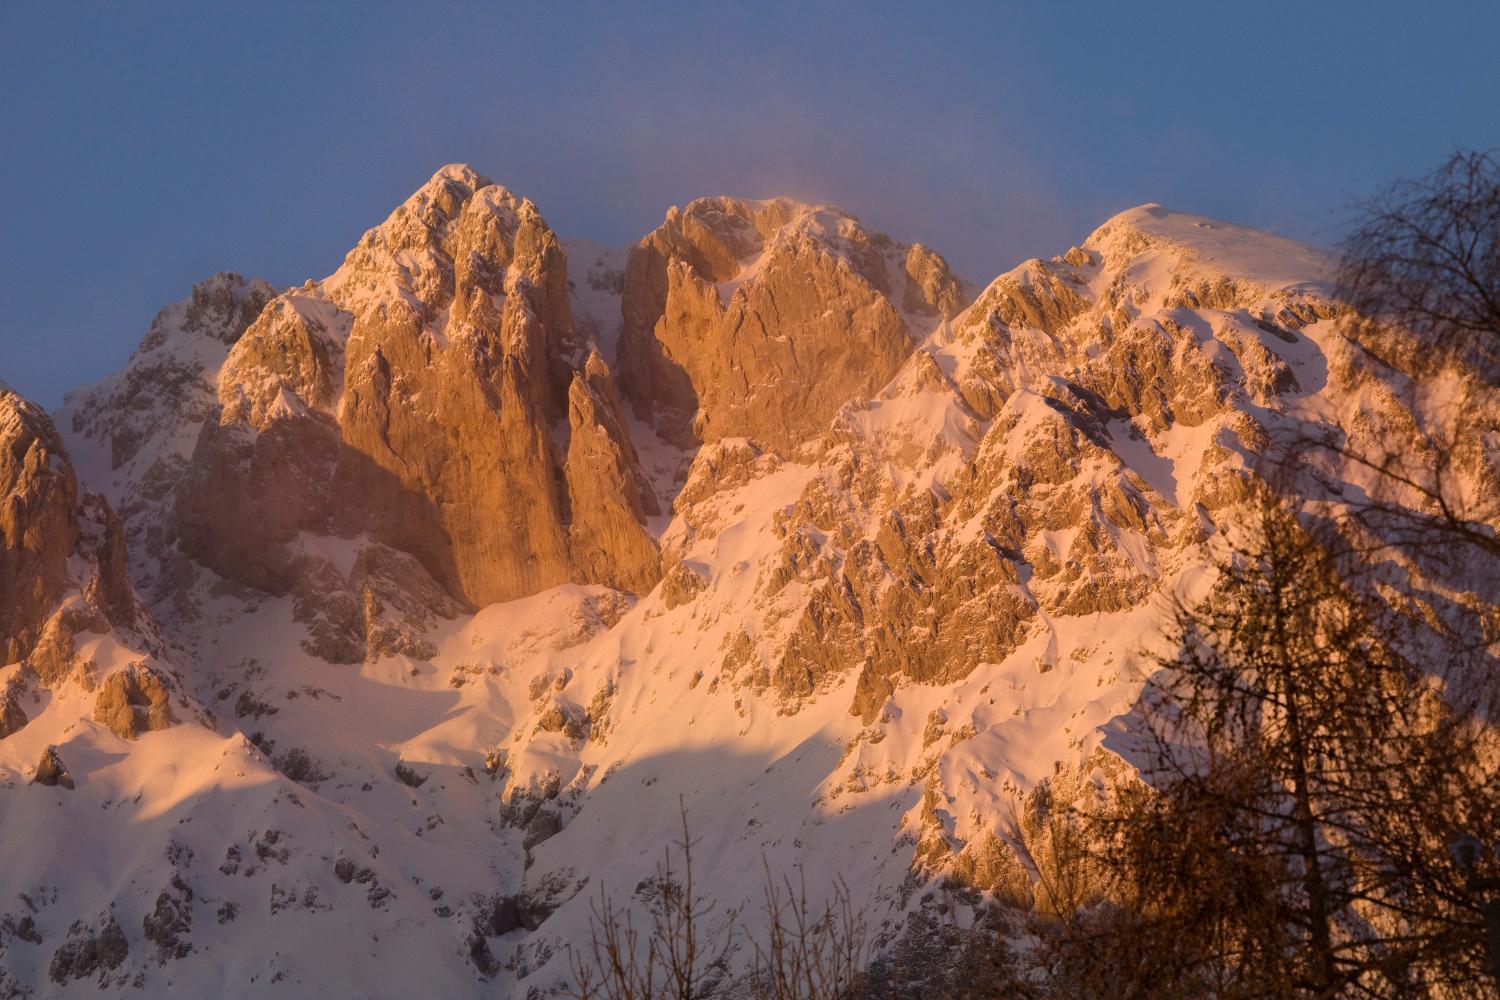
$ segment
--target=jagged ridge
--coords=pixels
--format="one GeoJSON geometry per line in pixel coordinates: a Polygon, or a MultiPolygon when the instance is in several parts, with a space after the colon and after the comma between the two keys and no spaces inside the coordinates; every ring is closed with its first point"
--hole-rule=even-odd
{"type": "MultiPolygon", "coordinates": [[[[815,897],[840,873],[888,943],[942,873],[1014,902],[1030,893],[1010,818],[1129,775],[1113,748],[1138,685],[1126,666],[1155,633],[1157,596],[1195,578],[1201,544],[1230,520],[1276,435],[1315,428],[1420,447],[1420,421],[1395,373],[1371,370],[1342,337],[1317,252],[1262,234],[1148,205],[1119,215],[1062,257],[1024,262],[973,298],[932,251],[891,241],[832,208],[708,198],[676,211],[627,254],[591,248],[573,257],[532,205],[463,167],[446,167],[362,240],[332,277],[284,292],[221,274],[163,313],[124,373],[69,397],[54,432],[38,409],[4,396],[1,483],[13,504],[0,594],[33,594],[5,624],[13,731],[0,742],[0,832],[16,861],[0,878],[0,991],[178,986],[208,992],[338,989],[382,993],[548,990],[567,974],[559,946],[586,934],[593,891],[648,887],[683,796],[701,845],[698,868],[727,902],[756,894],[762,857],[777,872],[804,866],[815,897]],[[28,784],[39,760],[75,784],[28,784]]],[[[1359,470],[1328,466],[1293,485],[1319,503],[1361,486],[1359,470]]]]}

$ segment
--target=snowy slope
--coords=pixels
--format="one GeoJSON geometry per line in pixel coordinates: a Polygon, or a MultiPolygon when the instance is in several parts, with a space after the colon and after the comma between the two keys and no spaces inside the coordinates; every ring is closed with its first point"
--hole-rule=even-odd
{"type": "MultiPolygon", "coordinates": [[[[0,995],[91,995],[106,990],[238,996],[545,995],[566,983],[568,945],[584,942],[601,889],[636,907],[688,813],[699,877],[726,906],[757,900],[765,874],[805,872],[815,901],[842,877],[887,944],[945,873],[997,894],[1014,891],[1013,817],[1041,784],[1064,796],[1126,772],[1115,754],[1169,593],[1202,585],[1202,546],[1232,513],[1274,436],[1326,425],[1367,439],[1410,417],[1401,393],[1362,368],[1338,332],[1322,253],[1276,237],[1151,205],[1120,214],[1067,254],[998,276],[956,320],[906,318],[921,341],[890,383],[788,455],[729,438],[683,454],[634,421],[629,432],[665,509],[648,527],[663,553],[664,579],[645,595],[574,583],[420,624],[427,655],[388,654],[335,666],[308,652],[292,595],[274,597],[201,571],[175,591],[170,482],[188,462],[228,348],[165,312],[158,351],[170,351],[182,388],[157,399],[145,348],[121,376],[71,397],[57,418],[81,477],[126,516],[132,580],[170,642],[159,661],[181,687],[177,725],[126,740],[93,720],[89,672],[45,692],[25,728],[0,742],[0,995]],[[129,945],[117,964],[58,965],[68,935],[129,945]],[[36,760],[53,743],[78,785],[73,791],[27,784],[36,760]],[[123,410],[144,414],[122,447],[110,437],[123,410]]],[[[614,362],[624,252],[567,240],[574,323],[614,362]]],[[[309,535],[299,541],[346,585],[370,540],[309,535]]],[[[101,675],[139,654],[104,636],[85,652],[101,675]]],[[[1327,469],[1317,498],[1334,504],[1353,470],[1327,469]]]]}

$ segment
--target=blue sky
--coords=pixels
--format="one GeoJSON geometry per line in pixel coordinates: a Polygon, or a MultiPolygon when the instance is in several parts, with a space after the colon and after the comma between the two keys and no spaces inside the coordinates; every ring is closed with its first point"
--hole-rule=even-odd
{"type": "Polygon", "coordinates": [[[9,4],[0,16],[0,182],[7,197],[0,251],[0,378],[51,407],[66,389],[120,367],[159,308],[211,272],[231,269],[289,284],[329,273],[359,236],[444,162],[465,161],[534,201],[558,232],[626,244],[655,226],[667,207],[703,194],[786,195],[838,203],[896,237],[930,243],[973,279],[986,280],[1025,257],[1061,252],[1115,211],[1150,200],[1326,243],[1337,239],[1344,206],[1387,178],[1428,167],[1455,146],[1500,146],[1500,4],[1489,2],[1002,3],[424,4],[364,3],[9,4]]]}

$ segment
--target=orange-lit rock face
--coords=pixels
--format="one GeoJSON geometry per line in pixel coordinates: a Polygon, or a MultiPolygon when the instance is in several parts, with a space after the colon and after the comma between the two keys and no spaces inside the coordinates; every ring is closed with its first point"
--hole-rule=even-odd
{"type": "Polygon", "coordinates": [[[551,368],[567,369],[571,327],[566,299],[549,293],[566,280],[562,251],[533,208],[492,187],[473,195],[477,179],[444,180],[427,205],[405,206],[350,254],[337,295],[354,316],[346,354],[345,391],[338,415],[342,445],[335,473],[334,495],[344,500],[334,514],[348,525],[416,555],[450,589],[474,604],[518,596],[571,579],[566,536],[556,484],[549,415],[561,413],[551,368]],[[418,261],[411,272],[399,260],[418,261]]]}
{"type": "MultiPolygon", "coordinates": [[[[1361,469],[1325,465],[1269,485],[1258,478],[1276,434],[1338,428],[1356,449],[1421,448],[1421,419],[1389,368],[1372,365],[1336,320],[1315,252],[1226,224],[1147,207],[1122,214],[1064,256],[1026,262],[995,279],[956,317],[964,291],[935,253],[880,238],[840,213],[777,202],[696,201],[630,251],[557,241],[534,208],[463,168],[447,168],[362,240],[333,277],[281,292],[221,274],[163,313],[125,372],[74,394],[58,422],[72,470],[40,412],[14,400],[1,407],[0,613],[35,637],[22,665],[0,663],[0,783],[18,785],[0,814],[18,863],[0,866],[4,895],[59,886],[32,921],[45,941],[20,988],[45,994],[46,953],[139,926],[170,948],[174,913],[197,914],[177,965],[135,958],[102,987],[128,991],[137,974],[212,995],[226,967],[287,969],[308,989],[319,961],[338,985],[356,965],[395,991],[470,994],[478,970],[501,995],[555,982],[557,943],[587,929],[596,886],[646,886],[688,803],[703,861],[724,903],[760,893],[765,859],[835,874],[852,862],[874,923],[906,924],[913,904],[945,879],[1027,907],[1056,808],[1084,808],[1133,772],[1110,752],[1172,600],[1203,580],[1202,541],[1243,515],[1243,499],[1278,482],[1336,514],[1366,480],[1361,469]],[[74,795],[19,788],[50,743],[43,783],[73,767],[74,795]],[[367,942],[395,926],[416,928],[389,965],[367,942]],[[14,615],[15,581],[45,584],[26,615],[14,615]],[[59,803],[101,817],[100,824],[52,824],[59,803]],[[632,404],[689,446],[676,449],[624,409],[632,404]],[[79,838],[60,850],[25,833],[45,826],[79,838]],[[110,929],[112,906],[144,923],[110,929]],[[118,518],[84,488],[106,491],[118,518]],[[306,943],[308,919],[329,932],[306,943]]],[[[1490,605],[1460,605],[1447,583],[1411,597],[1479,633],[1490,605]]],[[[1493,468],[1463,466],[1466,483],[1493,496],[1493,468]]]]}
{"type": "Polygon", "coordinates": [[[0,680],[0,730],[16,728],[26,720],[17,696],[30,677],[46,684],[66,678],[88,661],[74,654],[76,633],[106,634],[115,625],[136,626],[136,601],[127,578],[126,553],[121,522],[102,498],[81,488],[60,437],[47,414],[0,383],[0,667],[20,661],[30,670],[0,680]]]}
{"type": "Polygon", "coordinates": [[[0,383],[0,497],[5,501],[0,504],[0,664],[17,661],[29,653],[65,584],[68,560],[80,537],[74,515],[78,486],[54,427],[44,412],[0,383]]]}
{"type": "Polygon", "coordinates": [[[841,405],[884,386],[913,348],[912,332],[903,314],[952,317],[963,306],[962,288],[940,256],[922,247],[899,244],[834,208],[815,209],[785,200],[754,202],[717,198],[693,201],[684,211],[675,210],[632,251],[626,273],[620,354],[625,385],[639,413],[651,415],[665,436],[682,442],[745,436],[778,450],[790,449],[823,427],[841,405]]]}
{"type": "Polygon", "coordinates": [[[291,544],[302,531],[368,537],[410,554],[456,598],[475,606],[522,596],[565,582],[603,582],[645,590],[657,579],[655,548],[640,521],[657,507],[639,472],[607,368],[578,344],[570,314],[566,259],[558,240],[533,205],[461,166],[444,169],[359,242],[336,273],[321,285],[287,292],[270,303],[232,350],[219,378],[220,417],[206,425],[179,508],[187,550],[224,575],[283,593],[294,585],[298,564],[291,544]],[[564,448],[553,429],[566,426],[572,443],[564,448]]]}
{"type": "MultiPolygon", "coordinates": [[[[332,277],[269,297],[261,286],[226,274],[202,285],[180,315],[165,310],[138,367],[143,378],[166,363],[203,372],[157,422],[182,424],[177,437],[196,442],[143,475],[127,469],[136,490],[130,510],[162,508],[159,527],[134,529],[158,557],[173,549],[230,579],[277,593],[305,594],[308,573],[327,579],[333,567],[308,556],[303,539],[333,535],[408,553],[440,588],[470,607],[515,598],[568,582],[599,583],[639,593],[651,589],[662,571],[656,543],[643,525],[662,508],[642,468],[611,368],[589,342],[610,319],[574,325],[565,251],[534,205],[460,165],[442,170],[358,242],[332,277]]],[[[879,389],[913,350],[913,327],[955,314],[964,292],[941,257],[923,247],[896,243],[833,208],[816,210],[785,200],[755,203],[705,198],[678,212],[636,247],[622,277],[620,364],[638,412],[655,415],[660,431],[680,443],[746,436],[772,451],[789,451],[822,429],[839,406],[879,389]]],[[[297,600],[298,618],[317,632],[320,655],[356,660],[367,647],[352,581],[343,580],[341,602],[297,600]]],[[[86,434],[116,402],[117,393],[77,406],[86,434]]],[[[179,591],[193,576],[167,560],[151,584],[179,591]]],[[[153,430],[133,432],[132,450],[153,430]]]]}

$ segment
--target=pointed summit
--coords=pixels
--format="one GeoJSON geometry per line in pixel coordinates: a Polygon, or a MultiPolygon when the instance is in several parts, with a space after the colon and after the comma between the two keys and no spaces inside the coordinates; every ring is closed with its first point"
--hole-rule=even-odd
{"type": "MultiPolygon", "coordinates": [[[[578,419],[573,382],[587,361],[572,321],[566,255],[536,206],[463,165],[445,166],[359,241],[330,279],[277,297],[239,341],[218,374],[220,412],[209,422],[181,491],[180,532],[185,550],[221,574],[280,594],[293,589],[308,572],[297,541],[304,536],[365,537],[415,558],[438,584],[464,605],[479,606],[570,582],[604,582],[648,589],[656,580],[655,546],[638,523],[655,504],[641,499],[574,514],[568,493],[578,491],[582,466],[608,466],[612,484],[634,485],[640,478],[634,451],[614,417],[613,439],[572,464],[554,439],[554,427],[578,419]],[[623,575],[597,553],[627,548],[639,569],[623,575]]],[[[360,658],[368,645],[351,624],[344,639],[319,646],[338,658],[360,658]]],[[[607,383],[599,399],[615,395],[607,383]]]]}

